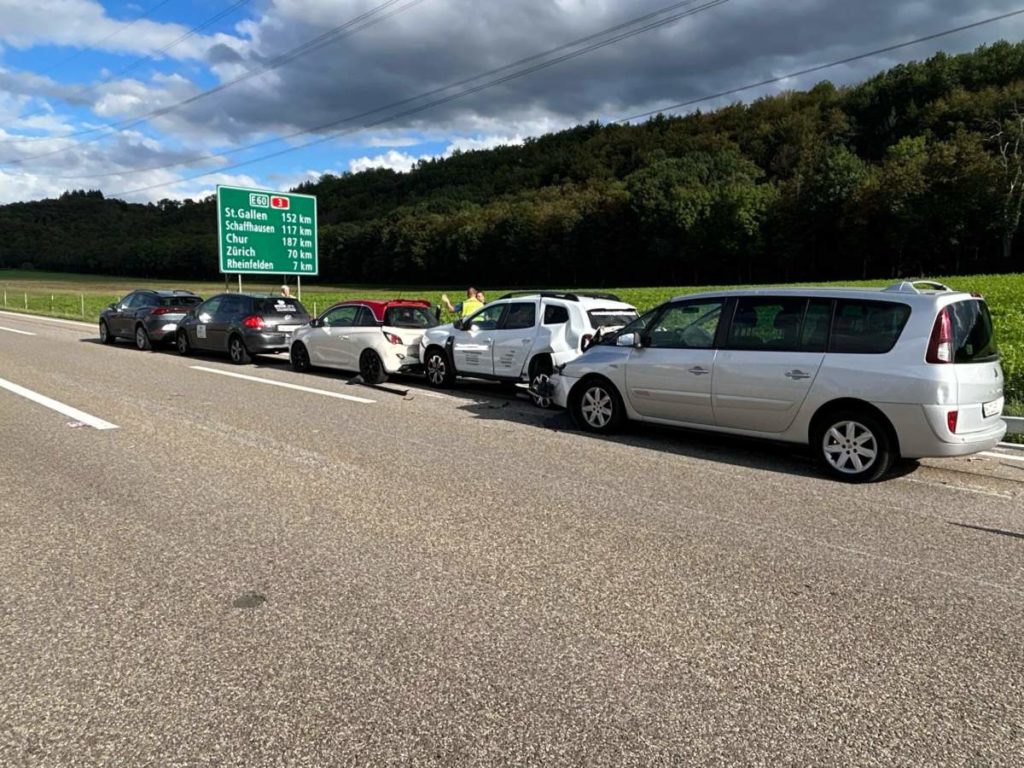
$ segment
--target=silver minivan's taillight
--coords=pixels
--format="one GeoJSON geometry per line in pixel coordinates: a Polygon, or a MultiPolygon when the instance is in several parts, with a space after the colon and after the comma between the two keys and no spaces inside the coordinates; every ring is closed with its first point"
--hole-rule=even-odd
{"type": "Polygon", "coordinates": [[[953,335],[952,322],[948,307],[941,309],[935,321],[929,343],[926,358],[927,363],[938,364],[947,364],[953,362],[953,335]]]}

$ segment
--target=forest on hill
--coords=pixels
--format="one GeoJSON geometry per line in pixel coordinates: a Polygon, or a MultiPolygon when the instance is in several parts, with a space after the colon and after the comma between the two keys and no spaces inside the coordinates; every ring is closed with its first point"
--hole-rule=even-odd
{"type": "MultiPolygon", "coordinates": [[[[328,175],[294,190],[318,196],[321,282],[524,285],[635,285],[794,281],[1022,271],[1019,231],[1024,192],[1024,45],[1001,42],[968,53],[901,65],[847,89],[824,82],[805,92],[793,92],[683,117],[657,117],[639,125],[584,125],[510,146],[424,161],[408,174],[381,169],[340,176],[328,175]]],[[[132,204],[76,189],[56,199],[0,205],[0,266],[75,272],[200,279],[218,275],[214,199],[132,204]]]]}

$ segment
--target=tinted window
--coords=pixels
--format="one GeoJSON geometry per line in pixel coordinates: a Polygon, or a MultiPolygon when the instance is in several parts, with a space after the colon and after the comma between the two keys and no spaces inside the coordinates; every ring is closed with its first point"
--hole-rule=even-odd
{"type": "Polygon", "coordinates": [[[656,319],[646,332],[645,346],[657,348],[708,349],[713,347],[723,304],[722,300],[697,300],[669,306],[661,316],[656,319]]]}
{"type": "Polygon", "coordinates": [[[438,324],[436,318],[427,308],[414,306],[395,306],[387,309],[384,318],[384,326],[415,329],[419,328],[424,329],[433,327],[438,324]]]}
{"type": "Polygon", "coordinates": [[[491,305],[479,311],[469,319],[468,324],[463,326],[473,330],[491,330],[496,329],[501,318],[506,308],[506,305],[491,305]]]}
{"type": "Polygon", "coordinates": [[[729,349],[776,351],[797,351],[800,346],[800,336],[807,300],[800,298],[750,297],[739,299],[736,305],[726,344],[729,349]]]}
{"type": "Polygon", "coordinates": [[[971,363],[990,362],[1000,359],[995,342],[993,324],[986,304],[979,300],[957,302],[949,306],[952,321],[954,342],[954,363],[971,363]]]}
{"type": "Polygon", "coordinates": [[[889,302],[858,300],[839,300],[836,305],[829,348],[831,353],[860,354],[880,354],[890,351],[898,339],[910,315],[910,309],[907,305],[889,302]]]}
{"type": "Polygon", "coordinates": [[[503,325],[504,329],[509,330],[533,328],[536,321],[536,305],[532,303],[511,303],[509,307],[507,316],[503,325]]]}
{"type": "Polygon", "coordinates": [[[223,298],[216,314],[220,317],[228,318],[248,313],[249,301],[245,296],[231,295],[223,298]]]}
{"type": "Polygon", "coordinates": [[[824,352],[827,347],[829,332],[829,328],[832,318],[833,302],[829,299],[812,299],[807,309],[801,331],[800,344],[800,351],[817,352],[824,352]]]}
{"type": "Polygon", "coordinates": [[[141,299],[141,295],[137,293],[130,294],[122,300],[121,305],[124,309],[128,310],[141,308],[145,304],[141,299]]]}
{"type": "Polygon", "coordinates": [[[325,327],[349,327],[354,326],[357,313],[361,307],[357,305],[347,305],[332,309],[323,315],[322,322],[325,327]]]}
{"type": "Polygon", "coordinates": [[[197,316],[211,316],[218,312],[221,304],[225,297],[223,296],[218,296],[212,298],[201,305],[197,310],[197,316]]]}
{"type": "Polygon", "coordinates": [[[663,307],[659,306],[647,312],[643,315],[635,319],[619,330],[615,332],[601,337],[597,344],[614,346],[617,338],[621,335],[632,333],[643,333],[663,307]]]}
{"type": "Polygon", "coordinates": [[[635,310],[609,309],[600,309],[596,310],[592,310],[587,313],[593,328],[597,329],[604,328],[615,328],[624,326],[635,320],[638,314],[635,310]]]}
{"type": "Polygon", "coordinates": [[[279,314],[304,315],[308,314],[303,306],[294,298],[279,297],[277,298],[262,298],[253,300],[256,308],[255,311],[260,314],[268,315],[279,314]]]}
{"type": "Polygon", "coordinates": [[[135,295],[132,301],[132,308],[139,309],[147,307],[154,307],[159,305],[159,301],[155,295],[149,293],[142,292],[135,294],[135,295]]]}
{"type": "Polygon", "coordinates": [[[374,313],[367,307],[363,306],[360,309],[356,317],[355,325],[359,327],[374,327],[378,325],[374,313]]]}
{"type": "Polygon", "coordinates": [[[159,305],[166,307],[190,307],[195,306],[201,303],[201,298],[197,296],[178,296],[174,297],[159,297],[159,305]]]}
{"type": "Polygon", "coordinates": [[[543,323],[545,325],[555,325],[565,323],[569,321],[569,314],[567,308],[563,306],[553,305],[547,305],[545,308],[543,323]]]}

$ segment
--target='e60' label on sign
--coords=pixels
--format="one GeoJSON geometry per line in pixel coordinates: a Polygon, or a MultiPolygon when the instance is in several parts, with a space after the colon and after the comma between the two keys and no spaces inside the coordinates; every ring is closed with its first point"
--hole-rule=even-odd
{"type": "Polygon", "coordinates": [[[318,275],[318,248],[316,198],[312,196],[219,186],[217,190],[218,227],[221,272],[236,274],[281,274],[318,275]]]}

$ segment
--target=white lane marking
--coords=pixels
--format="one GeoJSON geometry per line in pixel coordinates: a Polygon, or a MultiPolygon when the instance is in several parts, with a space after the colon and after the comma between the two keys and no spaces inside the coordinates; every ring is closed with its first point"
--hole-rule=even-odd
{"type": "Polygon", "coordinates": [[[364,404],[375,404],[375,400],[297,385],[241,374],[221,370],[202,366],[191,366],[192,369],[253,382],[275,386],[334,398],[364,404]]]}
{"type": "Polygon", "coordinates": [[[12,312],[0,310],[0,315],[14,317],[23,320],[36,320],[48,322],[68,324],[93,329],[97,328],[96,324],[58,318],[54,318],[25,313],[12,312]]]}
{"type": "Polygon", "coordinates": [[[29,336],[35,336],[36,334],[34,333],[11,328],[2,326],[0,326],[0,331],[4,331],[16,334],[24,335],[29,336]]]}
{"type": "Polygon", "coordinates": [[[987,457],[1013,461],[1024,462],[1024,456],[1019,456],[1006,453],[988,452],[982,452],[976,455],[987,457]]]}
{"type": "Polygon", "coordinates": [[[920,485],[925,485],[946,490],[953,490],[999,498],[1007,500],[1013,500],[1015,495],[1001,493],[963,486],[942,483],[938,483],[906,477],[898,478],[901,482],[914,483],[920,485]]]}
{"type": "Polygon", "coordinates": [[[0,379],[0,388],[4,389],[58,412],[75,420],[98,430],[107,430],[118,429],[116,425],[55,400],[1,378],[0,379]]]}

